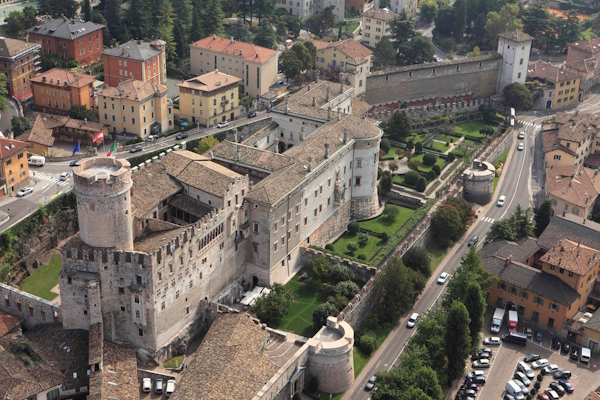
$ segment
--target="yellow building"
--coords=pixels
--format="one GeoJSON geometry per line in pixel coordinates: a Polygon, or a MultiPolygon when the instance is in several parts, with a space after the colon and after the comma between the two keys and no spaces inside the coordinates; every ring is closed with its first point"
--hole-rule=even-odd
{"type": "Polygon", "coordinates": [[[98,106],[100,123],[108,125],[110,133],[132,133],[143,139],[152,134],[156,134],[173,129],[173,117],[172,102],[167,96],[167,86],[153,83],[134,80],[128,80],[115,87],[108,87],[101,90],[98,95],[98,106]]]}
{"type": "Polygon", "coordinates": [[[29,169],[27,155],[27,151],[28,143],[23,142],[18,140],[10,139],[0,136],[0,196],[17,191],[21,187],[28,182],[29,176],[29,169]]]}
{"type": "Polygon", "coordinates": [[[530,81],[536,80],[545,82],[547,84],[554,85],[543,90],[553,93],[543,106],[548,109],[555,108],[560,108],[576,104],[583,98],[579,91],[581,79],[581,74],[577,72],[552,65],[543,61],[536,61],[529,63],[527,73],[527,80],[530,81]]]}
{"type": "Polygon", "coordinates": [[[600,175],[596,174],[596,171],[577,165],[572,165],[568,166],[556,167],[546,170],[547,183],[546,181],[547,198],[551,201],[555,215],[561,215],[564,213],[570,213],[582,218],[587,218],[591,215],[597,200],[600,189],[600,175]]]}
{"type": "Polygon", "coordinates": [[[193,123],[197,122],[206,126],[213,126],[220,122],[234,120],[239,114],[239,83],[241,79],[231,75],[226,74],[215,71],[199,76],[192,78],[177,85],[180,89],[179,104],[180,102],[179,114],[181,118],[186,118],[193,123]]]}
{"type": "Polygon", "coordinates": [[[583,344],[592,350],[597,352],[600,351],[600,311],[596,311],[590,319],[585,323],[583,327],[584,339],[583,344]]]}
{"type": "Polygon", "coordinates": [[[392,36],[392,30],[393,22],[397,15],[397,14],[386,8],[373,8],[362,15],[363,39],[369,46],[374,48],[384,36],[392,36]]]}

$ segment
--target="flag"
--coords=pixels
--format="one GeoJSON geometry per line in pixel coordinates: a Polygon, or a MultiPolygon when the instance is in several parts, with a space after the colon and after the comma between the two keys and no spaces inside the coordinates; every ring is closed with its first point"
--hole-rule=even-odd
{"type": "Polygon", "coordinates": [[[72,153],[72,158],[75,154],[76,153],[80,151],[80,146],[78,141],[72,153]]]}
{"type": "Polygon", "coordinates": [[[93,136],[92,141],[94,143],[102,138],[103,140],[103,130],[100,130],[97,134],[93,136]]]}
{"type": "Polygon", "coordinates": [[[115,151],[116,147],[116,140],[112,145],[108,153],[107,152],[107,157],[110,157],[113,152],[115,151]]]}

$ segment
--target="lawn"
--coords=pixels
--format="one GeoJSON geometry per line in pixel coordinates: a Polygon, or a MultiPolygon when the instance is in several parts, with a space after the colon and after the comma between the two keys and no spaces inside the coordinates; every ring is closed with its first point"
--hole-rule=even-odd
{"type": "Polygon", "coordinates": [[[433,141],[427,145],[426,148],[430,148],[441,153],[443,153],[447,151],[450,147],[451,146],[446,146],[445,142],[433,141]]]}
{"type": "Polygon", "coordinates": [[[404,149],[400,148],[392,147],[389,152],[384,155],[380,157],[380,160],[394,160],[397,156],[399,160],[403,158],[404,156],[404,149]]]}
{"type": "Polygon", "coordinates": [[[387,219],[387,215],[383,214],[375,218],[365,221],[359,222],[360,228],[375,232],[381,233],[386,232],[391,235],[398,231],[412,215],[416,211],[406,207],[398,206],[393,204],[389,204],[385,206],[398,209],[398,214],[395,220],[391,222],[387,219]]]}
{"type": "Polygon", "coordinates": [[[463,136],[468,136],[472,137],[481,138],[485,136],[481,134],[478,131],[486,125],[481,121],[473,121],[470,122],[459,124],[454,127],[454,132],[463,136]]]}
{"type": "Polygon", "coordinates": [[[447,254],[448,249],[443,249],[438,246],[437,242],[431,240],[426,247],[427,252],[433,257],[430,264],[430,270],[433,275],[438,266],[447,254]]]}
{"type": "MultiPolygon", "coordinates": [[[[411,160],[417,160],[421,162],[420,166],[419,167],[419,171],[426,172],[426,173],[430,171],[432,169],[433,165],[430,166],[423,163],[423,157],[425,153],[421,153],[421,154],[411,157],[411,160]]],[[[443,158],[438,157],[436,163],[440,168],[440,170],[443,170],[447,163],[445,159],[443,158]]]]}
{"type": "Polygon", "coordinates": [[[499,179],[499,177],[494,177],[493,184],[493,192],[495,192],[499,179]]]}
{"type": "Polygon", "coordinates": [[[358,28],[360,24],[359,23],[343,25],[341,23],[335,26],[339,29],[341,25],[341,27],[343,32],[345,31],[352,32],[358,28]]]}
{"type": "Polygon", "coordinates": [[[294,294],[294,299],[286,315],[273,325],[273,328],[290,332],[307,337],[312,337],[318,329],[314,329],[312,318],[314,309],[320,304],[326,301],[327,297],[319,288],[319,282],[311,277],[302,280],[301,273],[298,273],[284,286],[294,294]]]}
{"type": "Polygon", "coordinates": [[[346,232],[339,238],[333,243],[334,249],[336,253],[355,257],[361,254],[365,255],[367,260],[370,260],[377,252],[383,244],[382,240],[375,236],[369,235],[369,241],[364,245],[360,245],[359,250],[352,254],[347,250],[347,244],[351,242],[358,243],[358,234],[354,234],[346,232]]]}
{"type": "Polygon", "coordinates": [[[412,136],[408,136],[405,138],[405,142],[411,141],[412,139],[413,143],[423,142],[425,140],[426,136],[427,135],[410,135],[412,136]]]}
{"type": "Polygon", "coordinates": [[[179,368],[184,360],[185,356],[184,355],[180,355],[175,357],[170,360],[166,361],[163,365],[163,367],[168,369],[170,368],[172,369],[179,368]]]}
{"type": "Polygon", "coordinates": [[[54,255],[48,266],[41,266],[34,270],[32,274],[24,280],[21,285],[20,290],[37,296],[50,301],[54,300],[58,295],[55,293],[51,292],[51,289],[58,284],[58,275],[62,268],[61,258],[60,255],[54,255]]]}
{"type": "Polygon", "coordinates": [[[505,150],[499,158],[498,158],[497,162],[499,162],[503,164],[506,162],[507,157],[510,150],[510,146],[508,147],[506,151],[505,150]]]}
{"type": "Polygon", "coordinates": [[[459,138],[456,137],[451,135],[440,134],[435,137],[436,141],[437,140],[450,143],[456,142],[459,138]]]}
{"type": "MultiPolygon", "coordinates": [[[[358,376],[364,367],[368,362],[371,356],[355,345],[353,351],[354,367],[355,377],[358,376]]],[[[385,340],[393,328],[393,324],[388,324],[376,330],[376,339],[377,347],[378,349],[385,340]]]]}

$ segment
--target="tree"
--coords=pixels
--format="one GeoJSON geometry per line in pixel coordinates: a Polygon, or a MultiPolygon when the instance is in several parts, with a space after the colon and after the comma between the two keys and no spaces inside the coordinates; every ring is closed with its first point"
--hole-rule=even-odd
{"type": "Polygon", "coordinates": [[[380,148],[386,153],[388,153],[391,149],[391,145],[388,139],[382,139],[380,143],[380,148]]]}
{"type": "Polygon", "coordinates": [[[97,109],[89,109],[84,106],[72,106],[69,111],[69,117],[74,119],[91,121],[92,122],[99,122],[99,117],[97,109]]]}
{"type": "Polygon", "coordinates": [[[322,28],[323,30],[327,30],[333,28],[335,23],[335,16],[333,12],[335,8],[335,6],[329,6],[325,8],[324,9],[321,16],[322,20],[322,28]]]}
{"type": "Polygon", "coordinates": [[[354,272],[348,267],[342,264],[333,264],[329,269],[328,275],[330,279],[336,282],[349,281],[353,281],[355,278],[354,272]]]}
{"type": "Polygon", "coordinates": [[[352,254],[358,250],[359,249],[359,245],[357,243],[353,242],[348,242],[346,246],[350,254],[352,254]]]}
{"type": "Polygon", "coordinates": [[[357,284],[352,281],[343,281],[336,284],[334,288],[334,294],[341,295],[349,299],[352,299],[360,289],[357,284]]]}
{"type": "Polygon", "coordinates": [[[503,91],[506,106],[509,107],[515,108],[516,111],[526,111],[530,110],[533,106],[533,97],[531,91],[527,87],[522,84],[516,82],[512,84],[505,87],[503,91]]]}
{"type": "Polygon", "coordinates": [[[434,59],[435,51],[431,43],[430,39],[419,33],[411,38],[410,41],[403,43],[398,46],[398,56],[400,63],[404,65],[421,64],[427,62],[432,62],[434,59]]]}
{"type": "Polygon", "coordinates": [[[301,72],[302,68],[302,62],[298,58],[295,52],[291,51],[285,51],[280,54],[279,59],[281,66],[281,71],[283,72],[287,79],[293,78],[294,77],[301,72]]]}
{"type": "Polygon", "coordinates": [[[271,287],[271,292],[267,295],[262,295],[256,299],[252,307],[260,321],[271,325],[275,323],[286,314],[292,302],[293,298],[291,291],[280,284],[274,283],[271,287]]]}
{"type": "Polygon", "coordinates": [[[360,232],[360,225],[355,220],[348,225],[348,231],[353,234],[356,234],[360,232]]]}
{"type": "Polygon", "coordinates": [[[387,36],[384,36],[377,44],[373,52],[374,61],[373,62],[373,69],[378,70],[382,69],[396,64],[397,51],[387,36]]]}
{"type": "Polygon", "coordinates": [[[202,28],[202,22],[201,11],[199,7],[194,3],[192,14],[192,22],[189,33],[189,37],[190,41],[194,42],[204,37],[204,34],[202,28]]]}
{"type": "Polygon", "coordinates": [[[7,33],[12,36],[19,37],[23,35],[26,28],[24,24],[24,17],[23,13],[17,10],[15,10],[10,12],[8,16],[5,18],[6,28],[7,33]]]}
{"type": "Polygon", "coordinates": [[[425,0],[420,3],[420,8],[422,17],[428,22],[432,22],[436,17],[438,12],[438,7],[439,9],[438,3],[434,0],[425,0]]]}
{"type": "Polygon", "coordinates": [[[472,51],[467,54],[467,58],[473,58],[478,57],[482,55],[479,47],[477,46],[475,46],[472,51]]]}
{"type": "Polygon", "coordinates": [[[312,259],[309,263],[309,267],[312,275],[317,279],[321,280],[325,280],[329,276],[330,272],[332,266],[330,261],[327,257],[323,256],[319,256],[312,259]]]}
{"type": "Polygon", "coordinates": [[[549,224],[552,217],[553,212],[552,205],[550,200],[544,200],[540,206],[535,208],[535,234],[538,238],[540,236],[549,224]]]}
{"type": "Polygon", "coordinates": [[[166,42],[165,48],[165,52],[168,60],[173,60],[177,56],[176,49],[175,40],[173,31],[174,27],[174,14],[172,6],[170,0],[163,0],[161,8],[158,29],[158,37],[162,40],[166,42]]]}
{"type": "Polygon", "coordinates": [[[575,42],[579,39],[581,31],[581,24],[579,23],[578,12],[573,9],[566,11],[566,18],[558,18],[557,21],[558,25],[557,29],[558,33],[559,50],[563,51],[567,48],[569,43],[575,42]]]}
{"type": "MultiPolygon", "coordinates": [[[[284,20],[286,21],[288,31],[295,37],[299,37],[300,31],[302,27],[302,22],[298,17],[291,15],[286,15],[284,20]]],[[[304,43],[306,48],[312,53],[312,51],[307,44],[310,43],[314,49],[314,44],[311,42],[307,42],[305,43],[304,43]]],[[[315,58],[316,56],[316,47],[315,49],[315,58]]]]}
{"type": "Polygon", "coordinates": [[[518,17],[520,11],[518,4],[510,4],[508,3],[503,5],[499,12],[491,11],[487,16],[487,21],[484,28],[485,30],[484,42],[488,47],[493,48],[496,44],[498,35],[504,32],[520,29],[523,29],[523,25],[521,21],[518,17]]]}
{"type": "Polygon", "coordinates": [[[419,155],[420,154],[423,152],[423,146],[422,142],[417,142],[415,145],[415,154],[419,155]]]}
{"type": "Polygon", "coordinates": [[[461,237],[465,229],[458,211],[455,207],[445,204],[439,208],[432,220],[432,226],[437,235],[438,241],[442,246],[446,247],[461,237]]]}
{"type": "MultiPolygon", "coordinates": [[[[121,6],[122,4],[121,0],[102,0],[101,3],[104,17],[105,17],[109,31],[111,36],[119,41],[122,39],[124,32],[122,21],[123,17],[122,8],[121,6]]],[[[169,0],[162,0],[165,1],[169,0]]]]}
{"type": "Polygon", "coordinates": [[[461,42],[465,33],[467,17],[467,7],[466,0],[456,0],[453,5],[453,14],[454,18],[452,36],[456,42],[461,42]]]}
{"type": "MultiPolygon", "coordinates": [[[[432,170],[431,171],[435,173],[436,177],[440,175],[441,174],[441,170],[440,166],[436,164],[432,166],[432,170]]],[[[450,163],[451,161],[452,160],[448,160],[450,152],[447,157],[447,159],[450,163]]]]}
{"type": "Polygon", "coordinates": [[[447,6],[439,7],[437,18],[436,16],[435,22],[434,35],[438,35],[448,38],[452,36],[453,25],[454,19],[454,13],[453,9],[447,6]]]}
{"type": "Polygon", "coordinates": [[[33,127],[33,121],[25,117],[16,115],[11,118],[11,128],[14,135],[16,137],[22,134],[33,127]]]}
{"type": "Polygon", "coordinates": [[[385,212],[387,221],[391,223],[395,222],[396,218],[399,213],[399,209],[397,207],[390,204],[386,204],[384,211],[385,212]]]}
{"type": "Polygon", "coordinates": [[[390,171],[384,171],[380,180],[379,185],[382,194],[390,193],[389,192],[391,191],[393,183],[393,179],[392,175],[390,171]]]}
{"type": "Polygon", "coordinates": [[[277,22],[276,27],[276,34],[278,38],[283,39],[284,39],[287,34],[287,26],[284,20],[281,19],[277,22]]]}
{"type": "Polygon", "coordinates": [[[383,271],[376,279],[375,289],[377,292],[382,314],[389,321],[397,321],[402,314],[408,309],[412,303],[415,295],[413,278],[399,257],[393,256],[387,263],[383,271]]]}
{"type": "Polygon", "coordinates": [[[277,49],[276,42],[275,32],[272,26],[268,19],[262,19],[259,25],[257,33],[255,38],[254,43],[260,46],[271,49],[277,49]]]}
{"type": "Polygon", "coordinates": [[[431,257],[423,246],[412,246],[405,254],[403,257],[403,261],[405,265],[415,271],[420,273],[426,277],[430,277],[430,271],[429,269],[431,261],[431,257]]]}
{"type": "Polygon", "coordinates": [[[82,9],[84,16],[84,20],[87,21],[91,21],[92,15],[92,10],[90,2],[90,0],[84,0],[82,9]]]}
{"type": "Polygon", "coordinates": [[[414,21],[410,18],[405,10],[402,11],[394,20],[392,24],[392,35],[391,35],[394,40],[393,45],[397,47],[406,42],[410,39],[416,34],[414,21]]]}
{"type": "Polygon", "coordinates": [[[105,26],[104,27],[102,31],[103,35],[103,43],[108,46],[111,42],[112,38],[111,37],[110,31],[109,31],[107,22],[103,14],[99,12],[94,12],[92,16],[92,22],[105,26]]]}
{"type": "Polygon", "coordinates": [[[183,25],[187,26],[190,25],[193,8],[191,0],[170,0],[172,5],[174,14],[177,20],[183,25]]]}
{"type": "Polygon", "coordinates": [[[426,153],[423,157],[423,164],[430,166],[432,166],[437,163],[437,158],[435,155],[435,154],[430,153],[426,153]]]}
{"type": "Polygon", "coordinates": [[[313,34],[318,35],[320,34],[322,30],[324,30],[322,22],[322,13],[316,13],[312,15],[311,15],[306,22],[309,32],[313,34]]]}
{"type": "Polygon", "coordinates": [[[302,70],[314,69],[314,59],[309,51],[302,42],[297,42],[292,45],[291,50],[296,53],[297,58],[301,62],[302,66],[302,70]]]}
{"type": "Polygon", "coordinates": [[[222,36],[224,32],[223,24],[224,14],[221,8],[220,0],[208,0],[206,7],[202,15],[202,11],[198,10],[202,16],[202,23],[203,31],[206,36],[215,34],[218,36],[222,36]]]}
{"type": "Polygon", "coordinates": [[[496,116],[496,110],[492,107],[488,107],[484,109],[483,114],[483,122],[487,125],[494,125],[497,123],[495,122],[496,116]]]}
{"type": "Polygon", "coordinates": [[[445,338],[445,332],[447,309],[437,304],[425,314],[419,323],[419,328],[417,333],[409,341],[406,352],[407,357],[401,356],[402,366],[413,369],[419,368],[421,364],[411,359],[411,355],[417,356],[419,348],[424,349],[426,353],[420,356],[424,365],[428,365],[437,371],[442,371],[445,367],[446,363],[445,338]],[[417,365],[409,365],[413,363],[417,365]]]}
{"type": "Polygon", "coordinates": [[[448,311],[446,322],[446,347],[445,345],[448,362],[447,376],[449,385],[456,379],[460,378],[464,373],[466,360],[471,348],[471,338],[469,328],[470,320],[468,312],[464,304],[459,301],[453,301],[448,311]]]}
{"type": "Polygon", "coordinates": [[[473,282],[478,283],[481,289],[485,290],[497,281],[498,278],[490,274],[483,265],[480,254],[477,251],[475,246],[471,246],[468,253],[463,256],[461,262],[455,272],[453,279],[449,281],[444,302],[445,307],[448,307],[453,301],[457,300],[462,302],[464,300],[468,285],[473,282]]]}
{"type": "Polygon", "coordinates": [[[254,9],[258,17],[260,23],[264,17],[270,16],[274,9],[276,4],[276,0],[254,0],[254,9]]]}
{"type": "Polygon", "coordinates": [[[475,282],[470,282],[467,287],[467,289],[463,303],[467,309],[470,320],[469,327],[470,336],[471,336],[472,351],[476,351],[480,340],[480,332],[484,323],[484,317],[486,306],[486,302],[479,284],[475,282]]]}
{"type": "Polygon", "coordinates": [[[328,316],[337,316],[340,310],[335,306],[329,302],[325,302],[317,306],[313,312],[313,323],[316,328],[322,327],[326,323],[328,316]]]}
{"type": "Polygon", "coordinates": [[[138,39],[142,39],[151,37],[153,33],[150,10],[141,0],[129,0],[129,5],[130,5],[125,14],[125,20],[127,27],[133,38],[138,39]]]}
{"type": "Polygon", "coordinates": [[[408,115],[405,109],[404,109],[394,111],[394,112],[386,125],[384,129],[385,134],[394,140],[400,141],[410,135],[412,131],[412,121],[408,115]]]}
{"type": "Polygon", "coordinates": [[[224,12],[225,19],[226,18],[230,18],[235,15],[237,14],[240,9],[241,2],[237,0],[221,0],[221,7],[224,12]]]}
{"type": "Polygon", "coordinates": [[[68,18],[74,18],[77,16],[77,12],[79,8],[79,3],[75,0],[42,0],[38,2],[38,11],[39,15],[49,15],[53,18],[57,18],[63,15],[68,18]]]}
{"type": "Polygon", "coordinates": [[[425,179],[422,175],[417,181],[415,187],[415,189],[419,192],[424,192],[427,184],[425,179]]]}
{"type": "Polygon", "coordinates": [[[236,23],[229,26],[229,33],[235,40],[244,42],[251,43],[253,39],[253,36],[248,25],[243,24],[239,19],[236,23]]]}
{"type": "Polygon", "coordinates": [[[198,145],[194,151],[199,154],[203,154],[210,150],[212,147],[216,146],[219,142],[212,134],[201,139],[198,145]]]}
{"type": "Polygon", "coordinates": [[[447,200],[446,204],[456,208],[460,216],[461,222],[466,226],[464,227],[468,226],[474,217],[474,213],[471,207],[467,201],[460,197],[452,197],[447,200]]]}
{"type": "Polygon", "coordinates": [[[548,50],[551,45],[549,42],[553,41],[548,37],[554,34],[551,24],[551,15],[547,8],[547,2],[543,0],[538,0],[530,4],[522,13],[523,31],[533,37],[533,46],[540,49],[548,50]]]}

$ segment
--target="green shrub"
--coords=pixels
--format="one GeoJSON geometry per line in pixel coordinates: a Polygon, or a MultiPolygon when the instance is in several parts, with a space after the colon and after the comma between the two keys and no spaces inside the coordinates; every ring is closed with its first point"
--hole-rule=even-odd
{"type": "Polygon", "coordinates": [[[328,296],[327,301],[329,303],[335,306],[337,309],[342,310],[349,302],[348,298],[342,295],[337,295],[333,296],[328,296]]]}
{"type": "Polygon", "coordinates": [[[350,268],[345,265],[341,264],[335,264],[330,267],[329,273],[329,278],[336,282],[347,281],[351,281],[355,278],[354,273],[350,268]]]}
{"type": "Polygon", "coordinates": [[[453,162],[455,160],[455,156],[456,157],[454,153],[449,153],[446,158],[447,161],[449,162],[453,162]]]}
{"type": "Polygon", "coordinates": [[[293,396],[292,400],[302,400],[302,396],[300,392],[296,392],[293,396]]]}
{"type": "Polygon", "coordinates": [[[433,171],[435,172],[436,176],[439,176],[441,174],[441,170],[440,166],[436,164],[437,165],[433,165],[432,170],[433,171]]]}
{"type": "Polygon", "coordinates": [[[543,368],[540,372],[541,375],[544,376],[546,375],[546,370],[544,369],[543,368]]]}
{"type": "Polygon", "coordinates": [[[533,396],[535,396],[537,393],[537,389],[533,388],[530,390],[530,394],[533,396]]]}
{"type": "Polygon", "coordinates": [[[420,154],[423,152],[423,146],[422,142],[417,142],[415,145],[415,154],[419,155],[420,154]]]}
{"type": "Polygon", "coordinates": [[[381,168],[378,168],[377,173],[377,180],[381,179],[381,176],[383,172],[381,168]]]}
{"type": "Polygon", "coordinates": [[[341,295],[349,299],[353,298],[360,289],[357,284],[352,281],[344,281],[337,283],[335,287],[334,286],[334,291],[337,295],[341,295]]]}
{"type": "Polygon", "coordinates": [[[407,141],[406,145],[406,149],[408,150],[412,150],[414,147],[414,142],[412,140],[408,140],[410,141],[407,141]]]}
{"type": "Polygon", "coordinates": [[[359,344],[360,348],[368,354],[370,354],[375,350],[377,346],[376,341],[376,335],[372,332],[368,332],[359,337],[359,344]]]}
{"type": "Polygon", "coordinates": [[[436,163],[437,159],[437,158],[434,154],[430,153],[426,153],[423,157],[423,163],[426,165],[433,165],[436,163]]]}
{"type": "Polygon", "coordinates": [[[314,257],[309,263],[309,266],[311,273],[316,279],[323,280],[329,276],[329,272],[331,267],[331,263],[329,258],[325,256],[314,257]]]}
{"type": "Polygon", "coordinates": [[[391,223],[395,222],[396,218],[399,213],[399,209],[396,207],[391,206],[390,204],[386,204],[384,211],[386,215],[386,219],[391,223]]]}
{"type": "Polygon", "coordinates": [[[535,381],[534,387],[539,390],[540,386],[541,388],[541,384],[538,380],[536,383],[535,381]]]}
{"type": "Polygon", "coordinates": [[[416,183],[415,187],[418,192],[422,192],[425,191],[426,187],[426,183],[425,178],[421,176],[422,177],[419,177],[416,183]]]}
{"type": "Polygon", "coordinates": [[[408,171],[404,176],[404,182],[410,185],[415,185],[417,181],[420,177],[420,175],[418,172],[414,171],[408,171]]]}
{"type": "Polygon", "coordinates": [[[528,394],[526,398],[526,400],[532,400],[532,395],[530,394],[528,394]]]}
{"type": "Polygon", "coordinates": [[[314,326],[318,328],[324,325],[326,321],[329,316],[336,316],[340,310],[334,305],[328,302],[325,302],[316,307],[313,313],[313,322],[314,326]]]}
{"type": "Polygon", "coordinates": [[[543,376],[541,372],[540,374],[538,374],[536,379],[539,383],[540,382],[543,380],[543,376]]]}
{"type": "Polygon", "coordinates": [[[385,153],[387,153],[391,150],[391,146],[390,142],[386,139],[382,139],[384,140],[381,140],[380,147],[385,153]]]}
{"type": "Polygon", "coordinates": [[[427,179],[430,181],[431,181],[437,178],[436,172],[432,170],[430,170],[427,175],[427,179]]]}
{"type": "Polygon", "coordinates": [[[333,244],[329,243],[325,245],[325,249],[329,250],[330,251],[334,251],[334,247],[333,244]]]}
{"type": "Polygon", "coordinates": [[[10,266],[7,264],[6,264],[1,267],[0,268],[0,282],[4,282],[8,276],[8,274],[10,271],[10,266]]]}
{"type": "Polygon", "coordinates": [[[351,243],[348,243],[346,247],[347,247],[348,251],[352,254],[353,253],[359,249],[359,245],[358,244],[354,242],[349,242],[351,243]]]}
{"type": "Polygon", "coordinates": [[[389,234],[387,232],[383,232],[381,235],[381,238],[384,243],[387,243],[389,240],[389,234]]]}
{"type": "Polygon", "coordinates": [[[366,255],[364,254],[359,254],[358,256],[357,254],[357,259],[364,261],[368,260],[367,259],[366,255]]]}
{"type": "Polygon", "coordinates": [[[353,234],[359,233],[360,227],[358,223],[359,222],[353,221],[355,222],[351,222],[348,226],[348,231],[353,234]]]}
{"type": "Polygon", "coordinates": [[[359,233],[359,244],[361,245],[365,245],[368,243],[369,239],[369,235],[365,233],[359,233]]]}

